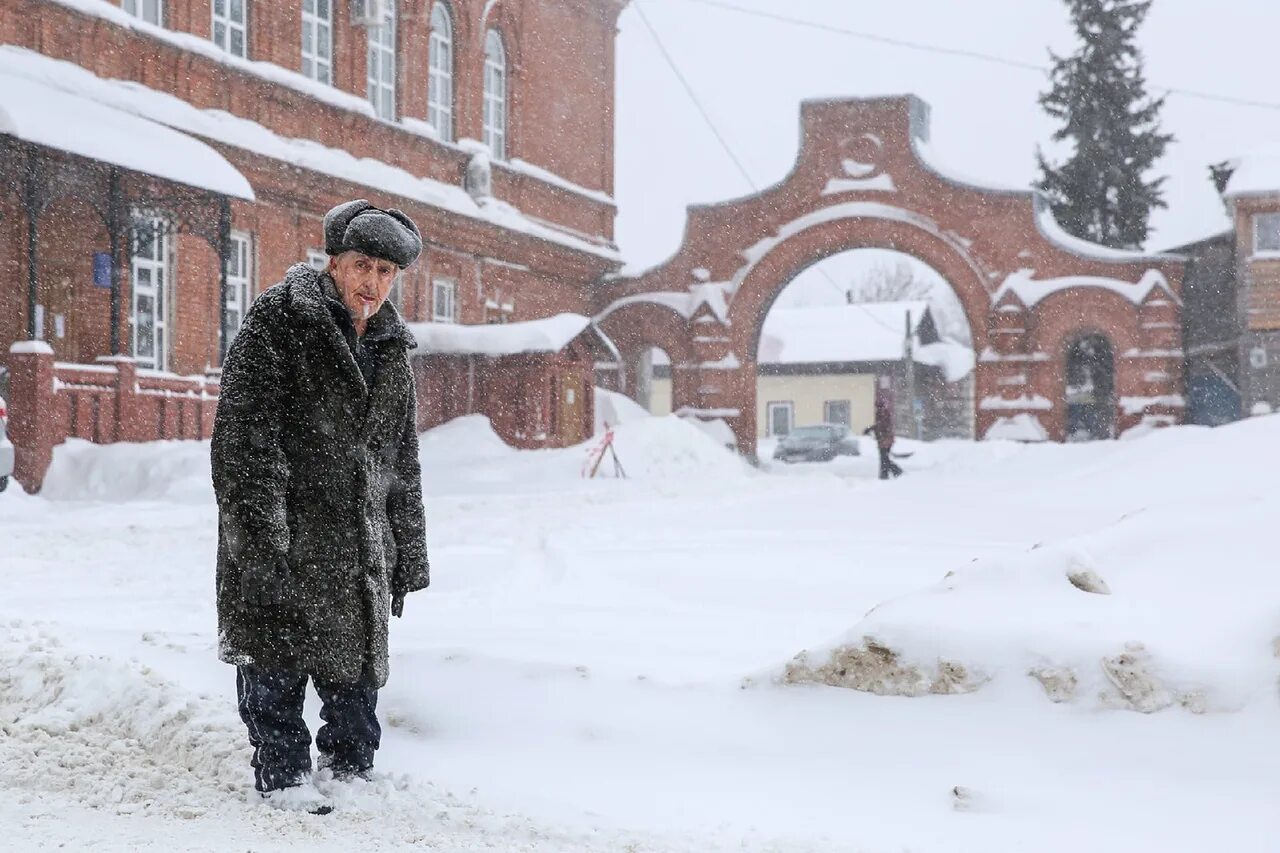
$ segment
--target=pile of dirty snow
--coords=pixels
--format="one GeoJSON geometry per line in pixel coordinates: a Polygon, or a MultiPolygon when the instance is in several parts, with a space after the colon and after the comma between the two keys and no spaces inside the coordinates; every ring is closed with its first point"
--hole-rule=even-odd
{"type": "Polygon", "coordinates": [[[782,680],[793,683],[816,682],[879,694],[914,696],[984,691],[1043,697],[1055,702],[1150,712],[1179,706],[1193,712],[1233,711],[1259,701],[1274,702],[1280,663],[1280,573],[1275,570],[1270,532],[1280,508],[1268,467],[1254,464],[1280,442],[1280,417],[1215,430],[1175,429],[1137,441],[1078,452],[1066,447],[1050,457],[1092,462],[1060,477],[1063,502],[1115,502],[1117,515],[1096,529],[1019,553],[951,568],[937,585],[878,605],[842,637],[801,653],[784,669],[782,680]]]}

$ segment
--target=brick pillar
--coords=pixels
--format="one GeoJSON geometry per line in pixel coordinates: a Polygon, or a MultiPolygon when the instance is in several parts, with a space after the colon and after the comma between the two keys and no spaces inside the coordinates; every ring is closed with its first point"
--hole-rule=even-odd
{"type": "Polygon", "coordinates": [[[10,388],[8,437],[15,446],[15,479],[31,494],[39,490],[52,459],[53,447],[63,439],[57,432],[54,399],[54,355],[49,345],[41,341],[20,341],[12,345],[7,361],[10,373],[10,388]]]}
{"type": "Polygon", "coordinates": [[[144,430],[140,425],[141,413],[137,404],[137,365],[133,358],[126,356],[103,356],[96,359],[98,363],[107,364],[115,367],[117,372],[115,402],[114,434],[110,441],[134,442],[152,440],[159,437],[144,430]]]}

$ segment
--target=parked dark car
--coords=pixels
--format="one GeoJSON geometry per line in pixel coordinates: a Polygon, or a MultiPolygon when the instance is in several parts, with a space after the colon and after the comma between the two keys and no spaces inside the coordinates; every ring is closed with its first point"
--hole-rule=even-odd
{"type": "Polygon", "coordinates": [[[852,456],[860,455],[858,437],[852,433],[847,426],[835,424],[796,427],[778,442],[773,455],[773,459],[784,462],[805,461],[830,461],[841,455],[852,456]]]}

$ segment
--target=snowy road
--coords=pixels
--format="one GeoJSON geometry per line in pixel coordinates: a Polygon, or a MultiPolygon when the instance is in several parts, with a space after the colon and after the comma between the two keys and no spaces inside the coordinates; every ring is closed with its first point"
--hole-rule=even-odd
{"type": "MultiPolygon", "coordinates": [[[[581,482],[581,452],[506,452],[474,422],[447,426],[424,440],[433,583],[392,627],[393,678],[379,699],[385,734],[377,784],[340,789],[339,811],[325,818],[281,815],[244,802],[250,779],[230,668],[215,660],[212,585],[215,518],[200,446],[71,448],[61,454],[44,497],[5,494],[0,513],[0,849],[191,850],[462,850],[1273,850],[1280,833],[1280,723],[1274,677],[1236,711],[1195,715],[1175,707],[1149,716],[1080,703],[1056,704],[1000,685],[968,695],[903,698],[773,682],[791,656],[845,634],[876,604],[929,586],[977,561],[1020,559],[1034,548],[1101,530],[1157,505],[1206,500],[1203,537],[1215,537],[1216,480],[1201,498],[1173,494],[1157,468],[1166,452],[1145,441],[1084,448],[942,445],[917,452],[903,481],[871,481],[871,459],[752,472],[681,431],[642,424],[619,434],[620,451],[637,480],[581,482]]],[[[1271,501],[1265,465],[1237,474],[1229,487],[1271,501]]],[[[1243,453],[1274,466],[1274,430],[1248,433],[1243,453]]],[[[1208,434],[1189,430],[1185,444],[1197,455],[1208,434]]],[[[1204,464],[1181,476],[1210,478],[1204,464]]]]}

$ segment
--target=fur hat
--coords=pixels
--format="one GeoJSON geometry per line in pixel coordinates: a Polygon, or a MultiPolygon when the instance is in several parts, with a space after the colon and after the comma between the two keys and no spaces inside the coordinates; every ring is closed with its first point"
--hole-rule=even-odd
{"type": "Polygon", "coordinates": [[[331,209],[324,217],[325,252],[333,257],[347,251],[355,251],[392,262],[403,269],[412,264],[422,251],[421,235],[415,223],[404,213],[396,209],[383,210],[372,205],[363,198],[341,204],[331,209]]]}

